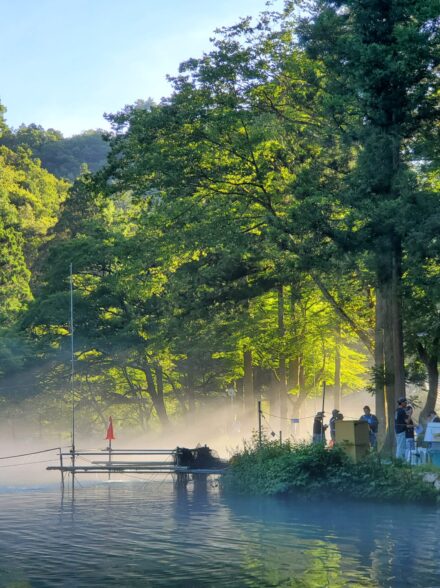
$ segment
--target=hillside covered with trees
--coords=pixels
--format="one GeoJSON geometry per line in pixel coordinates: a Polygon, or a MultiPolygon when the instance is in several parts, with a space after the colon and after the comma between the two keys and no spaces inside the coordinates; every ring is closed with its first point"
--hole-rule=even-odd
{"type": "Polygon", "coordinates": [[[65,138],[62,133],[53,129],[45,129],[39,125],[31,124],[29,125],[22,125],[16,130],[5,127],[0,138],[0,145],[16,152],[20,149],[29,149],[33,157],[39,159],[42,167],[57,177],[72,181],[86,168],[92,172],[96,172],[104,166],[109,147],[103,137],[104,131],[100,130],[90,130],[74,136],[65,138]]]}
{"type": "Polygon", "coordinates": [[[32,407],[42,427],[69,426],[70,379],[69,268],[72,263],[75,313],[75,395],[80,429],[102,428],[111,412],[126,426],[140,431],[192,419],[197,410],[229,406],[232,397],[239,416],[255,413],[255,400],[262,397],[269,413],[279,416],[280,429],[287,429],[290,418],[298,418],[305,399],[318,395],[326,381],[333,406],[339,407],[342,394],[369,387],[374,395],[386,449],[392,446],[394,407],[410,382],[426,388],[421,418],[434,408],[437,401],[440,332],[439,91],[439,0],[400,0],[373,2],[320,0],[299,15],[289,1],[282,13],[264,13],[257,24],[248,19],[217,33],[212,51],[181,64],[171,95],[159,103],[139,102],[108,117],[113,127],[104,142],[95,130],[70,139],[34,124],[11,131],[0,117],[0,318],[0,409],[4,420],[22,415],[32,407]]]}

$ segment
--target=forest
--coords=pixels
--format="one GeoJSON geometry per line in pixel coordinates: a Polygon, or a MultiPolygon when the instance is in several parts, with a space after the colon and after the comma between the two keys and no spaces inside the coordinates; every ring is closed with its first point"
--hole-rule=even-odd
{"type": "Polygon", "coordinates": [[[440,344],[439,136],[440,104],[440,0],[319,0],[300,9],[288,0],[280,12],[264,12],[256,23],[249,18],[216,32],[211,51],[181,64],[170,95],[158,103],[142,99],[108,116],[111,132],[90,131],[71,138],[37,124],[10,129],[5,122],[5,106],[0,112],[0,423],[29,418],[41,428],[69,432],[71,406],[70,265],[73,285],[75,398],[79,431],[102,430],[110,413],[127,429],[146,431],[193,420],[198,411],[230,406],[231,398],[239,415],[255,414],[256,399],[262,399],[269,412],[279,416],[281,429],[288,429],[290,419],[299,418],[305,400],[321,394],[324,381],[333,408],[338,408],[344,395],[367,388],[374,399],[385,452],[393,446],[396,399],[418,390],[422,421],[437,403],[440,344]]]}

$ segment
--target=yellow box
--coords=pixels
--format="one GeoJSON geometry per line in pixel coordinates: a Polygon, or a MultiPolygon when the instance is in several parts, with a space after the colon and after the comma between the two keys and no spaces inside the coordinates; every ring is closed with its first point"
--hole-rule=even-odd
{"type": "Polygon", "coordinates": [[[363,459],[370,451],[370,447],[366,445],[358,445],[342,444],[341,447],[346,454],[356,463],[363,459]]]}
{"type": "Polygon", "coordinates": [[[342,420],[340,421],[336,421],[335,426],[335,439],[336,443],[346,443],[354,445],[365,445],[369,448],[369,426],[367,422],[363,421],[348,421],[342,420]]]}

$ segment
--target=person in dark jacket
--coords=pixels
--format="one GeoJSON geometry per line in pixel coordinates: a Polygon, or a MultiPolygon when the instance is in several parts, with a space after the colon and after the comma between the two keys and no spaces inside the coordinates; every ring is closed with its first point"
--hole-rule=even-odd
{"type": "Polygon", "coordinates": [[[406,441],[407,419],[407,415],[406,410],[408,402],[406,398],[400,398],[398,401],[398,405],[397,409],[395,413],[395,423],[396,445],[396,458],[401,459],[405,459],[406,441]]]}
{"type": "Polygon", "coordinates": [[[334,409],[332,412],[332,416],[329,421],[330,436],[333,443],[334,444],[336,439],[335,428],[336,419],[337,421],[340,413],[338,409],[334,409]]]}
{"type": "Polygon", "coordinates": [[[415,448],[415,426],[414,422],[412,418],[413,414],[413,406],[408,405],[406,409],[407,418],[406,421],[406,429],[405,434],[406,442],[405,457],[407,462],[411,463],[411,459],[412,453],[411,453],[415,448]]]}
{"type": "Polygon", "coordinates": [[[318,411],[314,419],[313,426],[313,443],[316,444],[322,443],[326,444],[325,433],[326,428],[327,430],[327,425],[324,425],[323,421],[324,417],[324,413],[318,411]]]}

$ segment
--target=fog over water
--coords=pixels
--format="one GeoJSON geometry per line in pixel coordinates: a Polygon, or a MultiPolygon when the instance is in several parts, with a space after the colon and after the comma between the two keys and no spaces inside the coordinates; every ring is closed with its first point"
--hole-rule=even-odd
{"type": "MultiPolygon", "coordinates": [[[[235,399],[221,398],[205,409],[198,408],[195,413],[182,417],[171,416],[169,425],[165,430],[152,422],[150,430],[141,433],[119,418],[114,416],[114,427],[116,439],[113,443],[113,449],[147,448],[172,449],[178,447],[194,447],[207,444],[223,458],[229,458],[256,434],[258,423],[257,408],[245,418],[240,410],[240,403],[235,399]]],[[[30,410],[26,418],[6,419],[0,415],[0,458],[63,446],[64,451],[69,451],[71,444],[70,420],[50,426],[40,426],[30,410]]],[[[46,471],[46,466],[59,464],[58,449],[50,452],[10,459],[0,459],[0,486],[35,486],[60,481],[59,473],[46,471]]],[[[313,418],[317,411],[322,410],[322,395],[306,399],[300,410],[300,422],[293,424],[290,420],[292,407],[288,406],[289,419],[280,419],[275,408],[263,400],[262,404],[263,416],[262,422],[263,432],[269,439],[278,439],[281,428],[283,438],[298,442],[311,440],[313,418]]],[[[76,450],[95,449],[99,451],[106,449],[105,427],[92,433],[92,427],[84,418],[77,421],[76,450]]],[[[343,396],[340,409],[346,419],[356,419],[363,413],[362,408],[367,403],[375,413],[375,399],[365,391],[343,396]]],[[[333,406],[332,394],[327,393],[325,403],[325,423],[329,420],[333,406]]],[[[420,405],[423,405],[426,393],[419,391],[420,405]]],[[[92,475],[93,479],[99,480],[106,476],[92,475]]],[[[417,408],[414,416],[417,422],[417,408]]]]}
{"type": "MultiPolygon", "coordinates": [[[[239,409],[237,400],[221,399],[209,408],[200,409],[185,418],[170,417],[170,424],[165,430],[153,423],[150,430],[142,433],[130,427],[122,420],[114,417],[115,438],[113,449],[148,448],[173,449],[177,447],[194,447],[207,444],[223,458],[229,458],[256,434],[258,426],[257,408],[245,418],[239,409]]],[[[29,420],[19,418],[13,421],[0,418],[0,458],[63,446],[64,451],[69,451],[71,444],[71,433],[68,429],[69,421],[50,427],[38,427],[29,416],[29,420]]],[[[59,473],[46,471],[46,466],[59,464],[58,449],[50,452],[10,459],[0,459],[0,485],[37,485],[59,481],[59,473]]],[[[322,397],[317,396],[306,400],[300,410],[300,422],[293,425],[289,419],[280,419],[275,409],[263,400],[262,406],[263,414],[262,425],[264,434],[270,439],[278,439],[281,428],[283,439],[310,442],[314,415],[322,408],[322,397]]],[[[78,421],[75,439],[76,450],[95,449],[99,451],[106,449],[105,428],[92,432],[86,421],[78,421]]],[[[359,418],[362,413],[362,408],[366,403],[375,411],[374,398],[366,392],[358,392],[342,398],[341,411],[347,419],[359,418]]],[[[332,397],[328,393],[325,404],[326,423],[330,417],[333,408],[332,397]]],[[[103,476],[93,476],[97,479],[103,476]]]]}
{"type": "MultiPolygon", "coordinates": [[[[210,409],[200,410],[184,419],[171,418],[169,428],[162,430],[155,426],[142,434],[127,427],[123,421],[114,418],[114,427],[116,439],[113,443],[113,449],[145,448],[172,449],[178,446],[183,447],[194,447],[206,444],[224,458],[228,458],[256,433],[258,425],[257,410],[246,418],[237,410],[237,403],[226,401],[222,404],[217,405],[210,409]]],[[[0,421],[0,457],[13,456],[53,448],[62,447],[64,451],[69,451],[71,444],[71,433],[67,431],[63,434],[54,432],[63,429],[61,425],[52,429],[34,427],[36,426],[18,419],[14,422],[0,421]]],[[[51,452],[8,459],[0,459],[0,485],[19,485],[28,484],[35,485],[56,482],[59,478],[59,473],[46,471],[46,466],[59,464],[58,449],[51,452]]],[[[272,410],[270,406],[263,401],[263,433],[270,439],[278,439],[281,427],[283,431],[283,438],[295,441],[310,441],[314,414],[322,408],[322,399],[318,397],[306,400],[300,411],[300,423],[293,425],[289,419],[280,419],[272,410]]],[[[359,393],[343,398],[341,409],[346,418],[358,418],[362,413],[362,408],[367,401],[374,412],[374,400],[366,393],[359,393]]],[[[84,432],[84,423],[76,432],[76,450],[90,449],[103,450],[107,445],[105,438],[105,429],[93,434],[84,432]]],[[[330,418],[332,409],[331,398],[326,399],[326,419],[330,418]]]]}

